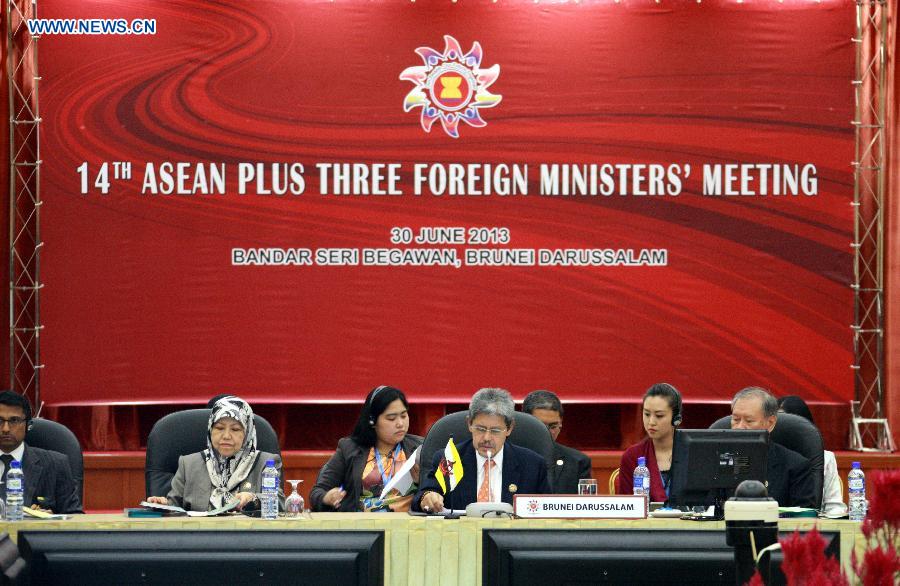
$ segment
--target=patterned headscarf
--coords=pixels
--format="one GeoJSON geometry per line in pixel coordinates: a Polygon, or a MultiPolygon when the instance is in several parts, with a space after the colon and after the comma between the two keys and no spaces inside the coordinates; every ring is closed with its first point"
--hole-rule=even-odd
{"type": "Polygon", "coordinates": [[[211,411],[208,424],[207,447],[203,454],[210,480],[213,486],[210,502],[211,508],[218,508],[231,501],[233,489],[246,479],[253,467],[257,457],[256,434],[252,409],[248,403],[236,396],[224,396],[215,403],[211,411]],[[213,426],[222,418],[231,418],[239,422],[245,430],[243,445],[232,457],[223,457],[213,448],[211,434],[213,426]]]}

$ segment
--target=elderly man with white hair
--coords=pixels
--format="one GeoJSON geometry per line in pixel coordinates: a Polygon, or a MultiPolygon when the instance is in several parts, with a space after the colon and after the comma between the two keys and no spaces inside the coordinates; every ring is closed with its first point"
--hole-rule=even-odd
{"type": "MultiPolygon", "coordinates": [[[[775,442],[770,439],[767,463],[767,487],[769,496],[776,500],[781,507],[815,507],[815,492],[810,462],[801,455],[775,442]]],[[[736,394],[732,402],[731,429],[751,429],[772,431],[777,423],[778,402],[772,395],[760,387],[747,387],[736,394]]]]}

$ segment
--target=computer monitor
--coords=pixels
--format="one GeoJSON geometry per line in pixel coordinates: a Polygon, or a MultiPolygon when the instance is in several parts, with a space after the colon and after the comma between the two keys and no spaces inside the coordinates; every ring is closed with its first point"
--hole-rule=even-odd
{"type": "MultiPolygon", "coordinates": [[[[734,548],[728,545],[724,530],[679,529],[675,530],[631,529],[486,529],[482,530],[482,584],[494,586],[531,586],[537,584],[576,585],[611,584],[646,585],[673,584],[734,584],[736,579],[734,548]]],[[[773,558],[765,557],[766,565],[760,565],[760,572],[776,581],[766,583],[785,583],[779,570],[782,557],[779,550],[771,550],[773,558]]],[[[825,555],[840,559],[840,531],[820,533],[826,541],[825,555]]],[[[779,533],[779,539],[788,539],[794,532],[779,533]]]]}
{"type": "Polygon", "coordinates": [[[384,578],[384,533],[380,531],[312,531],[283,530],[243,531],[211,530],[57,531],[30,530],[23,527],[18,534],[18,547],[32,584],[194,584],[287,584],[381,586],[384,578]]]}
{"type": "Polygon", "coordinates": [[[745,480],[758,480],[765,483],[767,476],[768,432],[762,430],[677,429],[674,438],[669,499],[670,506],[685,507],[716,505],[716,518],[722,518],[724,501],[731,496],[739,483],[745,480]]]}
{"type": "Polygon", "coordinates": [[[645,529],[485,529],[483,531],[482,584],[494,586],[529,586],[543,584],[586,586],[592,584],[735,584],[734,549],[727,544],[724,531],[694,529],[673,531],[645,529]]]}

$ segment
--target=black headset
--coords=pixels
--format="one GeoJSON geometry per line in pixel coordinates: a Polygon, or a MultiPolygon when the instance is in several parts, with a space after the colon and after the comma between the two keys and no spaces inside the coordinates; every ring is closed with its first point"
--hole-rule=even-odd
{"type": "Polygon", "coordinates": [[[32,429],[34,424],[33,421],[33,414],[31,405],[29,400],[23,396],[25,405],[24,409],[23,409],[26,421],[26,433],[32,429]]]}
{"type": "Polygon", "coordinates": [[[375,398],[379,392],[389,387],[386,385],[381,385],[373,390],[368,400],[368,405],[370,412],[369,421],[368,419],[369,425],[374,426],[375,424],[375,419],[371,415],[371,410],[372,404],[375,398]]]}
{"type": "Polygon", "coordinates": [[[682,422],[682,398],[679,391],[674,386],[668,385],[674,393],[672,409],[673,410],[672,423],[673,427],[679,426],[682,422]]]}
{"type": "Polygon", "coordinates": [[[665,396],[670,398],[670,400],[672,411],[672,426],[676,427],[682,423],[682,398],[680,392],[672,385],[668,383],[658,383],[650,387],[644,397],[645,399],[649,396],[665,396]],[[649,395],[650,389],[659,388],[665,389],[665,394],[657,394],[649,395]]]}
{"type": "Polygon", "coordinates": [[[25,417],[26,423],[26,433],[32,429],[34,424],[33,421],[33,413],[31,405],[29,400],[23,395],[23,413],[25,417]]]}

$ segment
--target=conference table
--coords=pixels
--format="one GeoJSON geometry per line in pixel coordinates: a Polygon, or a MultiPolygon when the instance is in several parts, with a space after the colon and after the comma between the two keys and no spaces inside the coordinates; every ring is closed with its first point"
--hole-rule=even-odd
{"type": "MultiPolygon", "coordinates": [[[[0,522],[0,531],[8,532],[14,541],[19,530],[102,530],[106,531],[159,530],[173,531],[186,530],[243,531],[289,530],[304,531],[376,530],[385,532],[385,585],[435,585],[448,586],[482,584],[482,530],[487,529],[646,529],[676,532],[683,530],[724,530],[725,522],[698,522],[674,519],[613,520],[567,519],[482,519],[462,518],[449,520],[437,517],[416,517],[401,513],[312,513],[297,519],[260,520],[238,515],[205,518],[175,517],[149,518],[130,518],[123,514],[98,514],[76,515],[64,520],[39,520],[27,519],[21,522],[0,522]]],[[[841,562],[846,571],[851,572],[851,550],[856,547],[858,556],[864,547],[865,539],[860,529],[860,523],[843,520],[799,518],[780,520],[779,531],[809,530],[817,526],[820,531],[840,532],[841,562]]]]}

